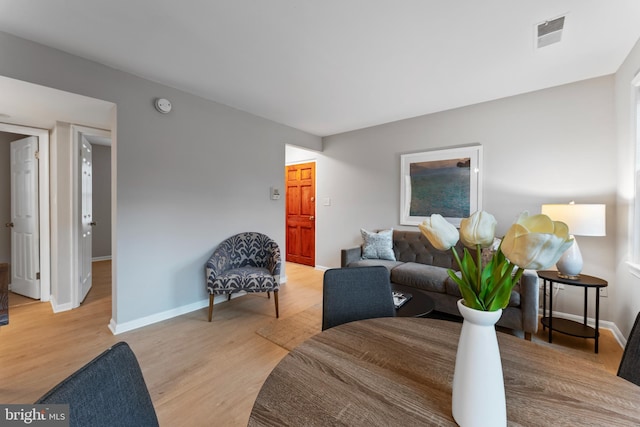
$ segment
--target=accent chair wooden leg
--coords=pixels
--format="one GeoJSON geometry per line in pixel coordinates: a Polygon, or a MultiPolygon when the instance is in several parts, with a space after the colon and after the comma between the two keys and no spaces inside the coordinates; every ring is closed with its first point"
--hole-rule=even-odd
{"type": "Polygon", "coordinates": [[[228,296],[227,301],[230,301],[231,297],[231,293],[229,293],[228,296]]]}
{"type": "Polygon", "coordinates": [[[530,341],[532,340],[532,334],[529,332],[525,332],[524,335],[525,340],[530,341]]]}
{"type": "Polygon", "coordinates": [[[214,301],[214,295],[212,294],[210,294],[209,299],[209,304],[208,321],[210,322],[212,321],[212,317],[214,301]]]}
{"type": "Polygon", "coordinates": [[[270,293],[268,290],[267,293],[268,299],[270,299],[270,293]]]}
{"type": "Polygon", "coordinates": [[[278,290],[274,290],[274,298],[276,314],[276,318],[279,318],[279,314],[278,297],[278,290]]]}

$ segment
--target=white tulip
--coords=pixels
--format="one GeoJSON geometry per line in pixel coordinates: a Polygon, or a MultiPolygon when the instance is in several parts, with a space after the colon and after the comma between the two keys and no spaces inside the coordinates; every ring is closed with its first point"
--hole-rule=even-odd
{"type": "Polygon", "coordinates": [[[445,251],[455,246],[459,239],[459,233],[455,226],[447,221],[440,214],[432,214],[431,217],[426,219],[419,226],[419,228],[433,246],[438,250],[445,251]]]}
{"type": "Polygon", "coordinates": [[[460,226],[460,239],[465,246],[475,249],[477,245],[479,245],[484,248],[491,246],[493,243],[497,222],[494,216],[484,211],[477,211],[468,218],[462,219],[460,226]]]}
{"type": "Polygon", "coordinates": [[[548,268],[557,262],[560,257],[574,242],[565,223],[558,221],[553,221],[547,216],[542,214],[530,216],[525,211],[508,231],[502,242],[501,249],[507,259],[520,268],[540,270],[548,268]]]}

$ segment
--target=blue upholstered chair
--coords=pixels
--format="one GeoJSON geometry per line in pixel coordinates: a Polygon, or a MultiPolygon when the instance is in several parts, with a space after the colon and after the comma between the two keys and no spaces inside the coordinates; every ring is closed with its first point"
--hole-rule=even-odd
{"type": "Polygon", "coordinates": [[[38,400],[35,404],[69,404],[69,426],[76,427],[157,427],[159,423],[147,388],[135,355],[126,342],[119,342],[101,354],[57,385],[38,400]]]}
{"type": "Polygon", "coordinates": [[[640,313],[638,313],[626,344],[618,371],[617,375],[639,386],[640,386],[640,313]]]}
{"type": "Polygon", "coordinates": [[[267,292],[268,298],[273,290],[275,303],[276,317],[279,318],[278,299],[278,292],[280,284],[281,254],[278,245],[270,238],[263,234],[255,232],[246,232],[232,236],[221,243],[206,264],[207,289],[209,293],[209,308],[208,321],[212,321],[214,295],[228,295],[229,300],[232,294],[242,291],[249,292],[267,292]]]}
{"type": "Polygon", "coordinates": [[[372,266],[368,267],[337,268],[326,270],[323,280],[323,308],[322,331],[352,321],[381,317],[395,317],[395,309],[390,282],[390,274],[387,268],[380,266],[372,266]]]}

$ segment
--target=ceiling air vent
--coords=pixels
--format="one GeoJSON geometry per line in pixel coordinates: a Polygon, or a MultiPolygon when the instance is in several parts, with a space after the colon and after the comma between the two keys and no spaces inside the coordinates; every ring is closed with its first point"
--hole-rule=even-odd
{"type": "Polygon", "coordinates": [[[537,48],[541,48],[561,41],[563,28],[564,28],[565,16],[563,16],[552,20],[546,21],[537,25],[537,48]]]}

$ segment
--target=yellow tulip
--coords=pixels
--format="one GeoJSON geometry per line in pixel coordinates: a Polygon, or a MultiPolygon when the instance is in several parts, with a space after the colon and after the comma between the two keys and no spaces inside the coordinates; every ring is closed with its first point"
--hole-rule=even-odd
{"type": "Polygon", "coordinates": [[[556,263],[562,254],[573,244],[573,240],[565,223],[558,221],[553,221],[547,216],[542,214],[530,216],[525,211],[510,228],[502,241],[501,250],[509,261],[521,268],[538,270],[547,268],[556,263]]]}
{"type": "Polygon", "coordinates": [[[468,218],[461,219],[460,230],[460,239],[465,246],[476,249],[477,244],[484,248],[491,246],[493,243],[497,222],[494,216],[484,211],[477,211],[468,218]]]}
{"type": "Polygon", "coordinates": [[[439,214],[434,214],[419,224],[419,228],[433,246],[438,250],[445,251],[456,245],[459,238],[458,231],[455,226],[447,221],[439,214]]]}

